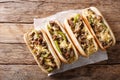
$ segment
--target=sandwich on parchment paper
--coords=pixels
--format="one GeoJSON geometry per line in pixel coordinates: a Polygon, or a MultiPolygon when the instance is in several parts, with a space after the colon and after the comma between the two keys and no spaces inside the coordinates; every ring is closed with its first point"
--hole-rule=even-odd
{"type": "Polygon", "coordinates": [[[76,15],[73,15],[66,19],[64,23],[64,26],[67,32],[71,38],[74,44],[78,50],[80,54],[84,56],[88,56],[96,52],[98,49],[97,43],[95,42],[94,38],[89,30],[86,25],[83,19],[82,15],[78,14],[74,14],[76,15]]]}
{"type": "Polygon", "coordinates": [[[87,8],[82,11],[82,14],[84,18],[84,20],[87,25],[89,29],[92,33],[95,38],[96,41],[101,49],[104,50],[109,47],[115,44],[116,41],[112,31],[109,26],[108,24],[102,15],[97,8],[93,7],[89,7],[91,8],[87,8]]]}
{"type": "Polygon", "coordinates": [[[68,36],[62,25],[57,21],[49,21],[49,22],[46,27],[47,28],[45,28],[49,38],[50,38],[50,40],[53,46],[56,51],[57,54],[61,60],[62,61],[65,63],[71,63],[77,60],[78,59],[78,55],[77,51],[72,42],[68,36]]]}
{"type": "Polygon", "coordinates": [[[24,40],[28,47],[34,57],[34,58],[36,61],[38,65],[41,69],[43,71],[47,73],[49,73],[55,70],[60,68],[61,63],[59,59],[56,54],[56,53],[53,48],[45,32],[43,31],[45,30],[38,30],[40,31],[34,30],[33,30],[25,34],[24,35],[24,40]]]}
{"type": "MultiPolygon", "coordinates": [[[[75,63],[79,61],[80,61],[80,59],[78,60],[80,54],[81,55],[87,57],[96,52],[101,53],[97,50],[99,49],[98,46],[103,50],[107,50],[105,49],[115,44],[115,38],[109,26],[105,20],[100,12],[94,7],[90,7],[90,8],[83,9],[81,15],[79,12],[74,15],[68,16],[68,18],[62,20],[66,22],[62,23],[59,23],[56,18],[56,20],[49,21],[46,25],[44,23],[43,27],[45,26],[44,31],[43,29],[37,30],[33,30],[24,34],[24,40],[37,63],[41,70],[49,74],[52,73],[62,72],[63,69],[63,72],[66,67],[65,67],[62,65],[68,66],[70,67],[68,68],[71,69],[72,69],[75,63]],[[57,71],[57,69],[60,69],[60,68],[62,69],[57,71]],[[64,64],[66,63],[71,63],[69,64],[64,64]],[[64,24],[64,26],[62,25],[60,24],[64,24]],[[63,65],[61,64],[64,63],[63,65]],[[76,61],[77,59],[78,61],[76,61]],[[73,62],[73,66],[72,64],[73,62]]],[[[82,61],[80,63],[82,62],[82,64],[90,64],[92,60],[93,61],[94,58],[90,60],[89,58],[85,59],[82,61]],[[86,62],[86,60],[88,60],[87,63],[86,62]],[[89,60],[90,62],[90,63],[88,62],[89,60]],[[85,60],[85,63],[84,61],[85,60]]],[[[42,19],[43,21],[45,20],[43,19],[42,19]]],[[[100,60],[98,59],[97,59],[98,61],[100,60]]],[[[62,12],[61,14],[63,14],[62,12]]]]}

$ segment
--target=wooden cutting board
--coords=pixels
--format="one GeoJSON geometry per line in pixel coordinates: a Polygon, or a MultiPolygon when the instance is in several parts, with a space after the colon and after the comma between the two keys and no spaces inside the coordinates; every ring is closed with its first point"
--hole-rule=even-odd
{"type": "Polygon", "coordinates": [[[40,0],[42,1],[36,0],[0,0],[0,80],[57,80],[62,79],[67,80],[65,79],[76,80],[120,80],[120,6],[120,0],[70,0],[40,0]],[[33,19],[36,18],[45,17],[56,13],[57,12],[65,10],[74,9],[82,9],[90,6],[94,6],[98,8],[103,14],[103,15],[110,25],[115,35],[117,42],[115,46],[108,49],[108,53],[109,59],[106,61],[101,62],[94,64],[82,67],[67,71],[61,74],[58,74],[52,77],[47,77],[47,75],[42,72],[41,71],[37,65],[32,55],[27,48],[23,40],[23,34],[33,28],[33,19]]]}

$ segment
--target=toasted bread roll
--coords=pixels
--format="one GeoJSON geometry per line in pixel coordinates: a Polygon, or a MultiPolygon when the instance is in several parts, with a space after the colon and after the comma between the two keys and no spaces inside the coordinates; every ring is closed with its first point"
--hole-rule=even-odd
{"type": "Polygon", "coordinates": [[[62,61],[65,63],[71,63],[78,59],[78,56],[77,51],[73,44],[69,38],[66,32],[59,22],[57,21],[51,21],[47,24],[46,29],[46,31],[48,35],[49,39],[50,37],[50,41],[51,41],[53,46],[57,53],[57,54],[61,60],[62,61]]]}
{"type": "Polygon", "coordinates": [[[92,54],[98,50],[98,47],[94,39],[94,38],[84,22],[82,16],[79,14],[74,14],[76,15],[72,15],[70,18],[66,19],[64,24],[66,25],[64,26],[72,40],[74,44],[77,48],[80,54],[84,56],[88,56],[92,54]]]}
{"type": "Polygon", "coordinates": [[[97,8],[93,7],[89,7],[91,8],[84,9],[82,12],[82,14],[84,18],[84,20],[87,25],[89,29],[92,33],[96,40],[96,41],[101,49],[104,50],[109,47],[115,44],[116,41],[112,31],[110,28],[108,24],[102,15],[97,8]]]}
{"type": "Polygon", "coordinates": [[[59,69],[61,64],[60,61],[55,52],[46,34],[43,30],[38,31],[34,30],[32,30],[32,31],[25,34],[24,37],[25,42],[27,45],[30,51],[34,57],[34,58],[36,61],[38,65],[41,69],[43,71],[47,73],[49,73],[55,70],[55,69],[59,69]]]}

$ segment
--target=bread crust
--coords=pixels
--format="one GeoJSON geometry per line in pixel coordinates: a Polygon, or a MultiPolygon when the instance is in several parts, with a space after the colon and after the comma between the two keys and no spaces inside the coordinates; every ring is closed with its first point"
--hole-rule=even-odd
{"type": "MultiPolygon", "coordinates": [[[[68,19],[70,19],[76,15],[75,13],[75,15],[71,15],[69,18],[65,19],[64,24],[64,26],[66,30],[69,35],[69,36],[73,36],[71,38],[74,44],[78,50],[81,55],[85,57],[88,57],[89,55],[88,56],[82,48],[78,41],[73,33],[73,31],[72,31],[68,22],[68,19]]],[[[93,39],[94,45],[95,43],[96,50],[98,50],[98,47],[94,39],[94,38],[89,30],[83,20],[83,23],[86,28],[88,32],[91,36],[93,39]]],[[[82,16],[81,15],[81,17],[82,17],[82,16]]]]}
{"type": "MultiPolygon", "coordinates": [[[[41,31],[43,35],[43,37],[47,43],[48,44],[49,44],[48,48],[52,55],[55,60],[58,70],[60,67],[61,63],[56,54],[52,46],[47,37],[47,36],[43,30],[41,30],[41,31]]],[[[44,69],[40,64],[37,58],[34,53],[33,53],[31,48],[30,47],[29,41],[28,38],[29,34],[28,36],[29,32],[28,32],[24,34],[24,40],[28,48],[32,54],[39,67],[40,67],[43,72],[48,73],[47,70],[44,69]]]]}
{"type": "MultiPolygon", "coordinates": [[[[61,55],[63,54],[60,54],[56,47],[50,34],[47,28],[47,26],[45,27],[45,31],[46,31],[49,38],[57,54],[61,60],[61,61],[65,63],[70,63],[61,55]]],[[[66,32],[60,23],[56,20],[54,22],[58,24],[63,33],[65,33],[66,36],[68,40],[72,45],[73,48],[75,52],[75,60],[79,59],[78,58],[78,56],[77,51],[72,42],[69,38],[66,32]]],[[[50,23],[46,24],[48,25],[50,23]]]]}
{"type": "MultiPolygon", "coordinates": [[[[87,8],[82,11],[83,18],[85,22],[87,25],[87,26],[91,32],[95,39],[97,43],[102,50],[106,50],[106,48],[110,47],[108,46],[110,45],[106,46],[103,47],[101,43],[96,36],[88,21],[86,17],[87,13],[86,15],[86,10],[89,9],[89,8],[87,8]]],[[[105,19],[99,10],[95,7],[90,7],[91,10],[95,11],[94,12],[102,17],[103,21],[109,30],[110,32],[111,37],[112,36],[113,41],[112,45],[115,45],[116,41],[115,37],[110,27],[105,19]]]]}

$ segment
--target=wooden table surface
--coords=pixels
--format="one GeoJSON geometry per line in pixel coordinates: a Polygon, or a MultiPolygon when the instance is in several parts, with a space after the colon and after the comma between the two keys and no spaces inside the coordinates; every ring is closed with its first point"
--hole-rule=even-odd
{"type": "Polygon", "coordinates": [[[69,79],[72,80],[120,80],[120,0],[40,0],[0,0],[0,80],[65,80],[69,79]],[[115,46],[108,49],[108,55],[109,59],[95,64],[89,65],[71,70],[65,72],[51,77],[47,77],[47,75],[42,72],[41,71],[34,60],[32,55],[27,48],[23,40],[23,34],[33,28],[33,19],[35,18],[39,18],[46,17],[60,11],[72,9],[82,9],[90,6],[94,6],[98,8],[102,13],[105,18],[108,22],[114,33],[117,41],[115,46]]]}

